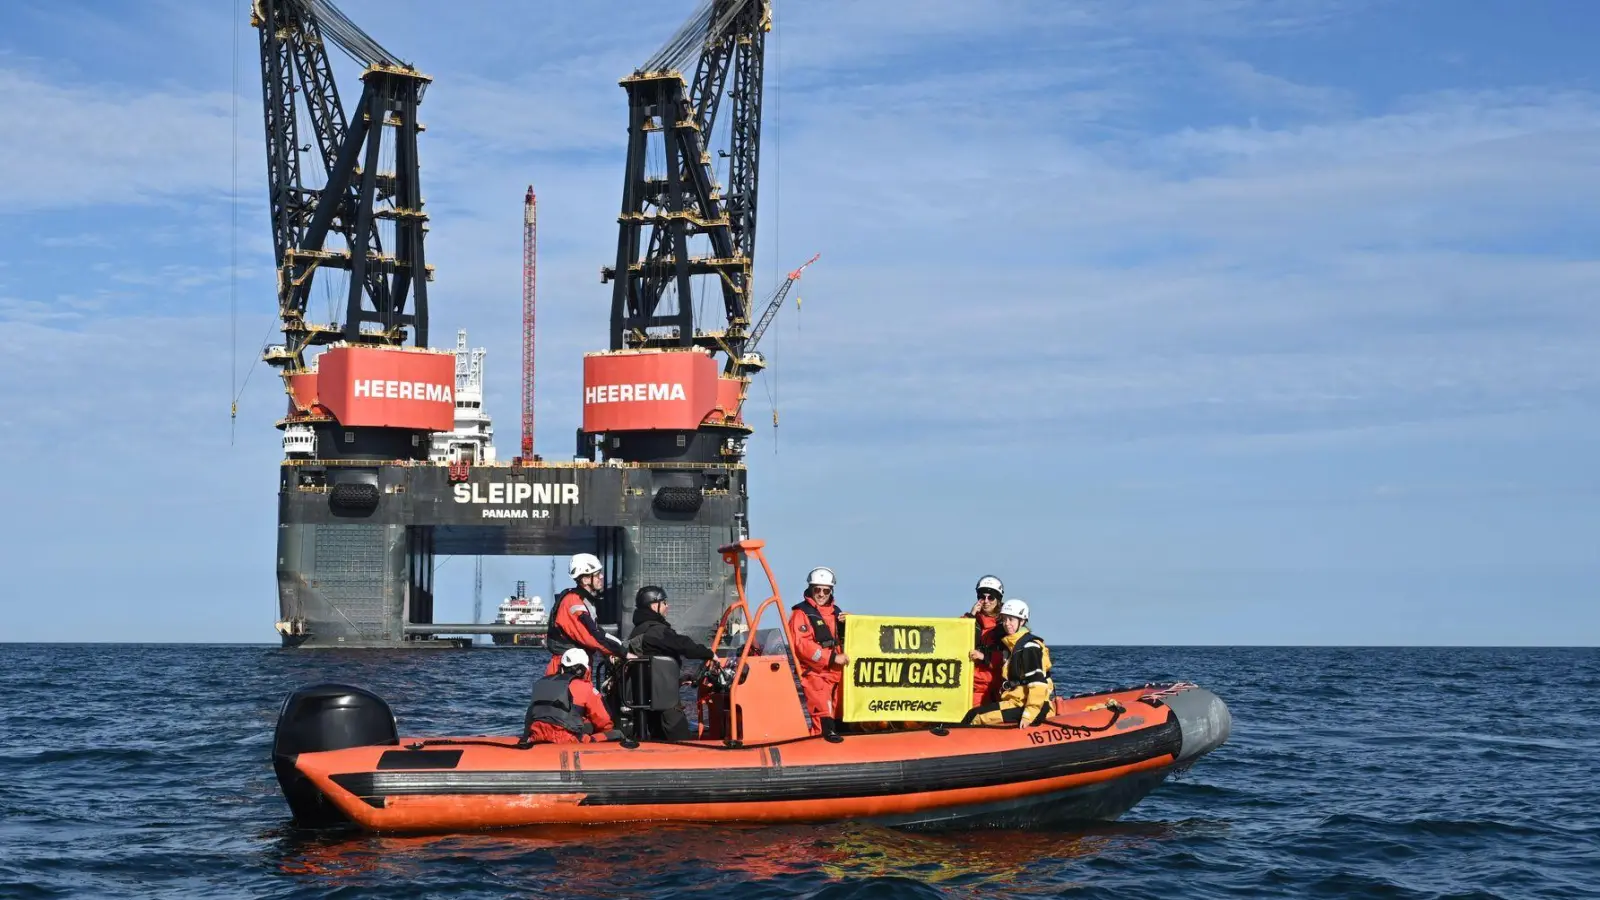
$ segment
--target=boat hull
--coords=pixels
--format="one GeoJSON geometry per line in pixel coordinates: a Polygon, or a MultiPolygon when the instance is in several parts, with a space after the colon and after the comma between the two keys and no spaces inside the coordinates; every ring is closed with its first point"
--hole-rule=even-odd
{"type": "Polygon", "coordinates": [[[1203,688],[1148,687],[1056,701],[1055,715],[1038,728],[959,728],[852,734],[836,745],[813,737],[752,748],[719,742],[541,745],[521,749],[507,738],[401,739],[397,743],[299,754],[292,763],[352,824],[376,831],[441,832],[556,824],[600,824],[630,822],[779,823],[857,819],[916,829],[1030,826],[1058,822],[1115,819],[1168,777],[1224,741],[1228,731],[1227,706],[1203,688]],[[1108,699],[1124,707],[1120,714],[1106,707],[1108,699]]]}
{"type": "Polygon", "coordinates": [[[873,819],[874,824],[918,831],[1030,828],[1085,822],[1116,820],[1135,806],[1162,783],[1175,769],[1169,766],[1149,771],[1129,774],[1089,784],[1002,801],[933,809],[873,819]]]}
{"type": "Polygon", "coordinates": [[[494,644],[498,646],[511,646],[532,649],[543,649],[545,645],[544,636],[539,634],[493,634],[492,639],[494,644]]]}

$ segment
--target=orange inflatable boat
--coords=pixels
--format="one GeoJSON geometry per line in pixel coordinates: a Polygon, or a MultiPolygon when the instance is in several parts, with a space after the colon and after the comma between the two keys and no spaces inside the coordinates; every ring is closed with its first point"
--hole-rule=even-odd
{"type": "MultiPolygon", "coordinates": [[[[846,734],[837,744],[809,734],[776,591],[751,615],[740,576],[737,602],[722,619],[711,646],[726,659],[726,677],[701,680],[699,736],[678,743],[622,742],[529,745],[511,737],[401,738],[386,702],[362,688],[329,684],[300,689],[285,700],[275,737],[274,764],[296,823],[315,825],[346,823],[377,831],[439,832],[539,825],[635,822],[792,822],[859,819],[900,827],[1009,827],[1119,817],[1163,781],[1227,740],[1231,721],[1225,704],[1211,692],[1189,683],[1155,684],[1054,700],[1053,714],[1035,728],[927,726],[846,734]],[[771,629],[745,627],[775,608],[779,625],[771,629]]],[[[724,556],[742,574],[752,557],[772,580],[758,540],[725,547],[724,556]]],[[[650,699],[634,693],[623,710],[649,710],[650,699]]]]}

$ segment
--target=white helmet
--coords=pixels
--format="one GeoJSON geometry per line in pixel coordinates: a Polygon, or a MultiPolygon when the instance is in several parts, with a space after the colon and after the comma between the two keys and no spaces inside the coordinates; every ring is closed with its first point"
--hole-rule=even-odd
{"type": "Polygon", "coordinates": [[[562,668],[570,668],[581,667],[587,669],[590,663],[588,654],[584,649],[575,647],[567,650],[562,654],[560,662],[562,668]]]}
{"type": "Polygon", "coordinates": [[[595,555],[587,553],[580,553],[572,556],[569,568],[570,576],[575,580],[580,577],[601,572],[603,568],[599,560],[595,555]]]}
{"type": "Polygon", "coordinates": [[[1020,599],[1007,599],[1002,604],[999,611],[999,616],[1013,616],[1026,622],[1029,618],[1029,608],[1026,602],[1020,599]]]}
{"type": "Polygon", "coordinates": [[[991,590],[1000,595],[1003,596],[1004,591],[1002,582],[998,577],[991,575],[986,575],[979,579],[976,585],[976,591],[991,590]]]}
{"type": "Polygon", "coordinates": [[[830,569],[825,567],[817,567],[810,571],[808,575],[808,586],[819,586],[836,587],[834,572],[830,569]]]}

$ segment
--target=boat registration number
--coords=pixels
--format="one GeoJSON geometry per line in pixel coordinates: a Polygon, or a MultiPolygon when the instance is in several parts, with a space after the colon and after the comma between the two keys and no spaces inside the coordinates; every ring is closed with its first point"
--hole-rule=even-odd
{"type": "Polygon", "coordinates": [[[1064,742],[1073,739],[1073,734],[1065,729],[1055,727],[1029,729],[1027,733],[1031,742],[1037,744],[1064,742]]]}

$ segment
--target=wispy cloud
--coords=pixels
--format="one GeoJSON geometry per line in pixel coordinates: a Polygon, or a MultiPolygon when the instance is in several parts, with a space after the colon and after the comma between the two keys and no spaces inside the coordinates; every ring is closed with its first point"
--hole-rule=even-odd
{"type": "Polygon", "coordinates": [[[1307,84],[1266,72],[1246,61],[1207,54],[1198,61],[1197,68],[1214,79],[1220,88],[1257,111],[1272,111],[1287,110],[1301,113],[1333,115],[1352,111],[1355,101],[1350,91],[1332,87],[1307,84]]]}
{"type": "Polygon", "coordinates": [[[7,161],[7,177],[0,181],[0,215],[12,215],[45,208],[94,205],[103,207],[164,197],[227,192],[230,182],[231,104],[226,90],[140,92],[105,83],[61,85],[28,71],[0,70],[0,117],[26,127],[7,128],[0,135],[0,153],[7,161]]]}

